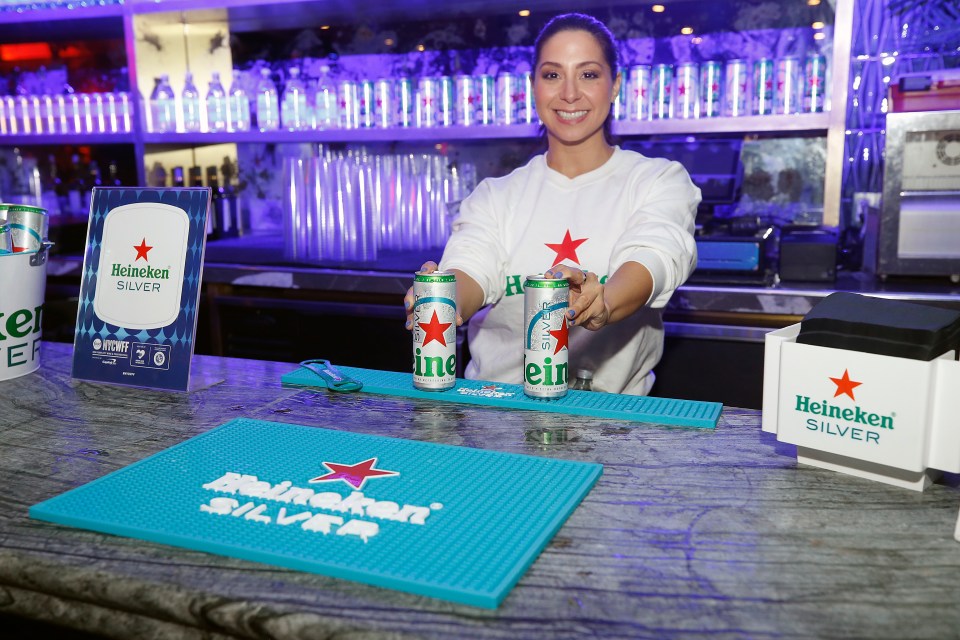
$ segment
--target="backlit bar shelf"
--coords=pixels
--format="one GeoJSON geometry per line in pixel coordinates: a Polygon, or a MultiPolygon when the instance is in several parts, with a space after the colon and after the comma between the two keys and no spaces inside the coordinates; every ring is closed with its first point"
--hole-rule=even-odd
{"type": "Polygon", "coordinates": [[[713,133],[740,133],[744,134],[755,133],[792,131],[797,132],[826,132],[830,119],[830,113],[807,113],[797,114],[705,118],[695,119],[666,119],[647,121],[614,122],[613,133],[620,135],[706,134],[713,133]]]}
{"type": "Polygon", "coordinates": [[[109,144],[122,144],[134,142],[134,133],[51,133],[49,134],[0,134],[0,146],[25,145],[86,145],[109,144]]]}
{"type": "Polygon", "coordinates": [[[86,20],[109,18],[118,18],[124,16],[125,10],[124,5],[113,4],[109,5],[76,6],[69,8],[63,6],[52,8],[13,10],[0,11],[0,25],[9,24],[18,25],[26,23],[51,22],[66,22],[79,19],[86,20]]]}

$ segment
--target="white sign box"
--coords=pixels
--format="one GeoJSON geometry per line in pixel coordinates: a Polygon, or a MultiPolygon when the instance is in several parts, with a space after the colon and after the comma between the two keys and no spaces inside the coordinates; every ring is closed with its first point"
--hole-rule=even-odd
{"type": "Polygon", "coordinates": [[[766,335],[762,429],[777,434],[778,440],[796,445],[800,462],[920,491],[931,483],[931,470],[960,472],[960,365],[953,350],[930,362],[795,343],[801,325],[796,324],[766,335]]]}

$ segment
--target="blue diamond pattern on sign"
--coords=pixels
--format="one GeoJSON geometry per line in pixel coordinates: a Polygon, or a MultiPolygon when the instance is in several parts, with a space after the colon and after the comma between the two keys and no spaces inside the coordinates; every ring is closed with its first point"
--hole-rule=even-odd
{"type": "Polygon", "coordinates": [[[239,418],[104,477],[31,507],[31,518],[281,566],[492,609],[501,602],[601,476],[600,465],[239,418]]]}

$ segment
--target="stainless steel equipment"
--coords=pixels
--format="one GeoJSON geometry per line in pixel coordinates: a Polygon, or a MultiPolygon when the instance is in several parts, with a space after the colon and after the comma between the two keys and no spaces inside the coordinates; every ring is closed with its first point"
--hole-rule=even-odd
{"type": "Polygon", "coordinates": [[[954,282],[960,282],[960,110],[894,113],[887,114],[887,125],[883,197],[877,241],[877,273],[882,279],[889,275],[948,276],[954,282]]]}

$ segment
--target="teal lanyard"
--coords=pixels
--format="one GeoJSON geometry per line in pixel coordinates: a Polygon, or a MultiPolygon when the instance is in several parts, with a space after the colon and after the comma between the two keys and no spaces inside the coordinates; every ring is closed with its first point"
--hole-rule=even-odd
{"type": "Polygon", "coordinates": [[[343,374],[331,364],[328,360],[322,359],[310,359],[300,363],[301,366],[311,371],[324,380],[328,389],[339,392],[353,392],[362,389],[362,383],[343,374]]]}

